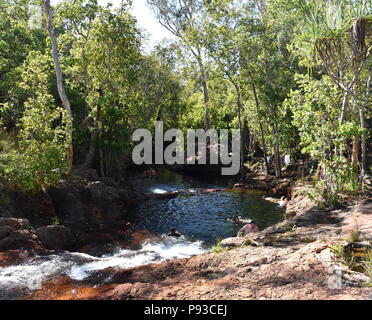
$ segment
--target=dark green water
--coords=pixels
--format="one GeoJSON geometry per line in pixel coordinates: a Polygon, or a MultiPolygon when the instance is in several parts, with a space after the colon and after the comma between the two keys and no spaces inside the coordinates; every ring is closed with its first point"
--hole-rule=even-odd
{"type": "MultiPolygon", "coordinates": [[[[205,245],[209,246],[215,243],[217,239],[235,236],[240,227],[233,224],[225,219],[239,215],[244,218],[255,219],[258,226],[261,230],[282,220],[283,212],[277,205],[263,199],[265,193],[257,190],[248,190],[244,192],[234,191],[192,195],[188,194],[181,194],[176,198],[164,200],[153,199],[145,202],[136,209],[134,223],[156,235],[167,233],[173,227],[190,240],[202,240],[205,245]]],[[[131,180],[134,188],[139,191],[159,193],[183,189],[189,189],[190,193],[197,190],[212,188],[227,188],[232,186],[234,182],[231,178],[215,178],[188,176],[173,172],[165,169],[157,170],[157,175],[150,178],[145,178],[142,172],[134,175],[131,180]]]]}

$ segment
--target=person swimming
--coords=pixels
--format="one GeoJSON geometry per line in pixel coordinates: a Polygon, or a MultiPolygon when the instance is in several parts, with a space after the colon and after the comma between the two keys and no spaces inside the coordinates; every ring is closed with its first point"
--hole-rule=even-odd
{"type": "Polygon", "coordinates": [[[151,176],[156,175],[156,171],[152,168],[149,169],[151,170],[144,171],[144,174],[147,175],[151,176]]]}
{"type": "Polygon", "coordinates": [[[248,224],[253,220],[249,219],[242,219],[241,216],[236,216],[232,219],[228,218],[226,220],[231,222],[237,225],[242,224],[248,224]]]}
{"type": "Polygon", "coordinates": [[[168,236],[175,237],[181,237],[181,234],[178,232],[177,232],[176,228],[171,228],[170,233],[169,232],[168,236]]]}

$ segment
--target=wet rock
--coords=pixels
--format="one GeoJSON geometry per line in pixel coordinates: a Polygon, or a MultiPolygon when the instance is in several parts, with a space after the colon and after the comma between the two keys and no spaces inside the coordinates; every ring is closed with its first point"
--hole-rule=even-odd
{"type": "Polygon", "coordinates": [[[71,236],[70,229],[64,226],[60,225],[53,225],[49,226],[39,227],[35,232],[44,246],[48,249],[52,250],[61,249],[65,247],[69,242],[71,236]]]}

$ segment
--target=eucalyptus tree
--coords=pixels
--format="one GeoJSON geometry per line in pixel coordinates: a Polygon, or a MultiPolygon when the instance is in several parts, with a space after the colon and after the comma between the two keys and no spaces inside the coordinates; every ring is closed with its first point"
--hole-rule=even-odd
{"type": "Polygon", "coordinates": [[[178,38],[191,53],[198,65],[204,97],[204,125],[207,130],[212,127],[209,111],[209,92],[207,82],[208,78],[206,66],[205,55],[203,44],[203,40],[206,35],[202,32],[203,28],[204,12],[203,0],[147,0],[148,4],[153,8],[160,24],[178,38]]]}
{"type": "MultiPolygon", "coordinates": [[[[241,48],[240,55],[240,63],[242,76],[246,83],[247,93],[251,96],[254,103],[254,117],[258,122],[265,159],[267,154],[266,148],[271,144],[274,157],[274,166],[276,176],[281,176],[280,159],[280,153],[286,151],[291,151],[295,146],[294,142],[296,135],[291,124],[291,116],[283,109],[282,104],[290,90],[294,84],[293,75],[297,67],[296,61],[291,61],[287,48],[289,35],[287,34],[289,31],[280,29],[277,23],[273,20],[270,12],[266,6],[259,7],[255,4],[251,6],[242,6],[243,14],[245,17],[242,21],[238,35],[241,48]]],[[[266,162],[267,172],[268,170],[268,163],[266,162]]]]}
{"type": "Polygon", "coordinates": [[[207,11],[209,18],[205,22],[205,29],[207,36],[204,40],[207,53],[218,67],[218,69],[223,76],[227,78],[232,85],[236,93],[236,101],[241,147],[240,146],[241,174],[243,171],[244,160],[243,121],[244,104],[242,98],[243,80],[241,73],[241,57],[242,45],[240,41],[241,25],[244,21],[240,7],[234,1],[230,1],[221,3],[212,1],[207,7],[207,11]]]}
{"type": "Polygon", "coordinates": [[[50,4],[50,0],[44,0],[43,2],[45,11],[47,24],[46,23],[48,33],[51,40],[52,46],[52,55],[53,57],[57,82],[58,93],[61,100],[63,106],[67,113],[67,121],[66,125],[67,127],[66,131],[68,134],[66,138],[68,139],[67,158],[67,174],[71,171],[73,163],[73,150],[72,135],[73,121],[71,107],[70,102],[65,90],[63,78],[60,61],[60,56],[58,51],[57,40],[53,24],[53,10],[50,4]]]}

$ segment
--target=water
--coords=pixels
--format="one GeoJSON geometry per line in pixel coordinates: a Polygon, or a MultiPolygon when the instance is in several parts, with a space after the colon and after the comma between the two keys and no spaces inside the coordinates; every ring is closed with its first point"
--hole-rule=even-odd
{"type": "MultiPolygon", "coordinates": [[[[66,275],[74,280],[81,281],[86,279],[96,272],[107,268],[111,268],[119,270],[152,263],[158,263],[173,259],[189,257],[193,255],[204,253],[206,250],[200,241],[193,242],[182,237],[176,239],[165,236],[152,240],[146,240],[138,250],[132,250],[117,248],[113,253],[97,257],[82,253],[64,252],[57,255],[37,256],[27,261],[20,265],[0,268],[0,300],[7,299],[15,299],[26,295],[35,290],[41,289],[43,282],[66,275]]],[[[111,279],[110,278],[101,279],[101,284],[111,279]]]]}
{"type": "Polygon", "coordinates": [[[242,192],[230,191],[199,194],[199,190],[227,188],[234,182],[228,179],[214,179],[190,177],[164,170],[159,170],[157,175],[151,178],[144,178],[142,173],[134,173],[131,179],[134,189],[144,192],[150,192],[159,194],[180,189],[185,190],[177,198],[160,200],[156,199],[146,201],[132,212],[132,222],[141,229],[147,229],[155,238],[144,241],[138,250],[131,250],[120,248],[108,255],[96,256],[80,253],[67,252],[51,255],[35,257],[26,261],[20,265],[0,268],[0,299],[14,299],[25,295],[41,287],[43,282],[59,276],[68,275],[72,280],[83,281],[96,272],[108,268],[123,269],[151,263],[158,263],[172,259],[188,257],[208,251],[217,239],[235,236],[239,228],[225,219],[239,215],[245,218],[255,219],[260,230],[281,220],[283,214],[279,207],[275,204],[262,199],[263,193],[258,191],[250,191],[242,192]],[[182,234],[181,238],[171,238],[165,235],[174,227],[182,234]]]}
{"type": "Polygon", "coordinates": [[[283,216],[283,212],[276,204],[263,199],[264,192],[255,190],[237,191],[231,190],[224,192],[214,192],[201,195],[197,190],[229,188],[233,183],[229,178],[216,180],[205,177],[201,178],[186,176],[168,171],[163,169],[158,171],[156,176],[144,179],[142,175],[135,175],[132,183],[134,188],[144,192],[162,193],[181,189],[185,190],[176,198],[164,200],[158,199],[153,199],[144,203],[140,207],[136,208],[133,222],[138,225],[156,235],[168,233],[173,227],[190,240],[201,241],[207,246],[213,245],[219,239],[235,236],[240,227],[233,224],[227,220],[237,215],[247,219],[255,219],[259,228],[263,229],[280,221],[283,216]]]}

